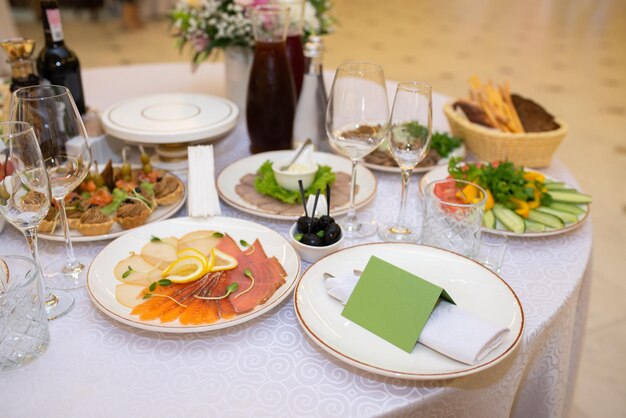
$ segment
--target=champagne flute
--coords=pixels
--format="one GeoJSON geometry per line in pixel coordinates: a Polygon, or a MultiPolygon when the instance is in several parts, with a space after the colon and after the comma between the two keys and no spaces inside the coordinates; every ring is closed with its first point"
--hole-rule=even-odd
{"type": "Polygon", "coordinates": [[[401,170],[402,186],[400,211],[396,223],[391,225],[381,227],[379,231],[380,238],[386,241],[417,241],[419,233],[410,225],[406,221],[406,207],[409,181],[412,171],[426,155],[430,147],[432,128],[432,90],[430,85],[423,83],[410,81],[398,83],[392,110],[388,143],[391,154],[401,170]]]}
{"type": "Polygon", "coordinates": [[[11,112],[11,119],[31,123],[38,139],[50,181],[52,196],[59,204],[67,256],[66,260],[60,259],[47,266],[49,284],[54,288],[65,289],[75,289],[85,286],[85,263],[81,262],[74,254],[65,208],[65,197],[80,185],[86,176],[91,164],[91,152],[88,140],[88,136],[79,112],[69,90],[63,86],[47,85],[20,88],[13,93],[11,112]]]}
{"type": "Polygon", "coordinates": [[[29,124],[22,122],[6,122],[0,124],[0,179],[0,215],[22,232],[26,239],[34,261],[39,271],[39,282],[40,290],[43,294],[44,305],[49,319],[54,319],[68,312],[74,304],[74,297],[69,293],[62,290],[57,291],[53,294],[47,289],[43,281],[43,276],[40,264],[37,243],[37,229],[40,223],[45,217],[50,207],[51,193],[48,175],[34,131],[29,124]]]}
{"type": "Polygon", "coordinates": [[[348,238],[362,238],[376,234],[376,224],[373,220],[367,222],[359,220],[356,215],[355,206],[356,180],[356,169],[358,160],[364,157],[376,149],[388,134],[389,111],[385,79],[382,66],[366,62],[346,62],[338,67],[333,82],[328,103],[326,119],[326,128],[331,144],[337,151],[351,160],[352,164],[352,170],[350,190],[350,206],[348,214],[341,223],[344,235],[348,238]]]}

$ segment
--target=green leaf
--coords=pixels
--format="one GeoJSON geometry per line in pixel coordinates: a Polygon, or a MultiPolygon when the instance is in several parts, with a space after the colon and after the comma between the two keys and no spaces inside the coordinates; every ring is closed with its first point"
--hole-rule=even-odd
{"type": "Polygon", "coordinates": [[[247,268],[245,268],[244,271],[244,275],[247,277],[252,279],[253,276],[251,271],[247,268]]]}
{"type": "Polygon", "coordinates": [[[154,235],[152,235],[150,239],[151,242],[161,242],[162,240],[158,237],[154,235]]]}
{"type": "Polygon", "coordinates": [[[171,284],[172,283],[171,280],[167,279],[161,279],[156,283],[160,286],[167,286],[171,284]]]}
{"type": "Polygon", "coordinates": [[[150,293],[144,293],[143,299],[148,299],[152,297],[152,294],[150,293]]]}
{"type": "Polygon", "coordinates": [[[131,266],[128,266],[128,270],[123,273],[122,278],[126,279],[131,273],[132,272],[134,271],[131,266]]]}
{"type": "Polygon", "coordinates": [[[226,289],[227,291],[227,292],[226,296],[234,292],[239,289],[239,284],[235,282],[233,282],[228,285],[226,289]]]}
{"type": "Polygon", "coordinates": [[[248,247],[251,245],[248,242],[242,239],[238,242],[244,247],[248,247]]]}
{"type": "Polygon", "coordinates": [[[316,235],[321,238],[323,238],[325,234],[325,231],[323,230],[321,230],[317,232],[316,235]]]}
{"type": "Polygon", "coordinates": [[[431,139],[431,148],[433,149],[443,158],[447,157],[453,150],[461,146],[462,140],[459,138],[451,136],[446,133],[434,132],[431,139]]]}
{"type": "Polygon", "coordinates": [[[157,284],[158,283],[154,282],[149,286],[149,290],[152,292],[156,289],[157,285],[157,284]]]}
{"type": "Polygon", "coordinates": [[[302,233],[298,233],[294,235],[294,237],[297,241],[301,241],[301,240],[303,236],[303,234],[302,233]]]}
{"type": "MultiPolygon", "coordinates": [[[[293,204],[301,202],[301,197],[299,191],[290,191],[279,186],[275,178],[272,168],[272,162],[268,160],[264,162],[258,171],[255,181],[255,188],[257,192],[269,196],[286,203],[293,204]]],[[[305,196],[311,195],[316,193],[317,189],[325,190],[327,184],[332,184],[336,177],[329,166],[319,166],[318,170],[315,175],[314,181],[305,192],[305,196]]]]}
{"type": "Polygon", "coordinates": [[[127,193],[120,189],[113,189],[112,195],[113,199],[112,202],[102,208],[101,211],[104,215],[110,215],[116,212],[127,197],[127,193]]]}
{"type": "Polygon", "coordinates": [[[212,237],[219,238],[225,237],[224,236],[224,234],[220,232],[217,232],[213,233],[212,237]]]}

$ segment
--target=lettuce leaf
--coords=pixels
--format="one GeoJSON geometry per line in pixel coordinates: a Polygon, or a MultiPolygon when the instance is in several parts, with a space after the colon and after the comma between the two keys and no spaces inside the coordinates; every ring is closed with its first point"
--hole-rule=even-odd
{"type": "MultiPolygon", "coordinates": [[[[258,193],[269,196],[286,203],[293,204],[301,202],[301,197],[299,191],[291,191],[283,188],[277,182],[272,169],[272,162],[268,160],[259,168],[255,182],[255,188],[258,193]]],[[[332,184],[335,180],[335,175],[329,166],[319,166],[312,184],[305,191],[305,196],[316,193],[317,189],[325,192],[327,184],[332,184]]]]}
{"type": "Polygon", "coordinates": [[[101,209],[101,212],[107,216],[112,214],[117,211],[122,202],[127,198],[127,194],[123,190],[115,188],[112,193],[113,201],[101,209]]]}

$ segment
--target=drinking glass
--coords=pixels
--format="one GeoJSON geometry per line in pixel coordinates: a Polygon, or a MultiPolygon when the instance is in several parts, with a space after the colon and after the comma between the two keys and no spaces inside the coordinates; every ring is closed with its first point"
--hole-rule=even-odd
{"type": "Polygon", "coordinates": [[[87,133],[79,112],[69,90],[63,86],[47,85],[20,88],[13,93],[11,113],[12,120],[24,121],[31,124],[37,136],[48,173],[53,198],[58,202],[67,255],[66,259],[60,259],[45,267],[48,273],[48,282],[53,288],[66,289],[75,289],[85,286],[85,264],[75,256],[73,249],[65,208],[65,197],[80,185],[87,175],[92,159],[87,133]]]}
{"type": "Polygon", "coordinates": [[[47,349],[50,339],[47,318],[42,299],[42,292],[39,269],[31,259],[14,255],[0,255],[0,279],[2,286],[0,293],[0,371],[11,370],[27,364],[39,358],[47,349]]]}
{"type": "Polygon", "coordinates": [[[350,190],[350,207],[347,216],[341,223],[344,235],[348,238],[361,238],[376,234],[376,223],[372,221],[362,221],[357,218],[355,209],[356,177],[356,169],[358,161],[376,149],[388,134],[389,118],[389,110],[385,80],[383,69],[380,65],[367,62],[346,62],[338,67],[332,85],[328,103],[326,118],[326,129],[332,146],[341,154],[349,158],[352,162],[352,170],[350,190]]]}
{"type": "Polygon", "coordinates": [[[48,319],[54,319],[68,312],[74,304],[74,298],[67,291],[57,290],[52,294],[45,286],[39,258],[37,243],[37,229],[40,223],[45,217],[50,207],[51,195],[48,175],[34,131],[29,124],[21,122],[0,123],[0,162],[5,172],[0,174],[0,215],[21,231],[25,236],[34,261],[39,271],[38,277],[44,294],[44,304],[48,313],[48,319]]]}
{"type": "Polygon", "coordinates": [[[486,201],[486,193],[480,186],[463,180],[447,179],[430,182],[424,189],[424,215],[421,232],[421,243],[449,250],[468,257],[473,257],[475,233],[480,237],[480,229],[486,201]]]}
{"type": "Polygon", "coordinates": [[[475,234],[473,256],[474,260],[477,261],[496,273],[500,272],[506,249],[508,243],[508,239],[505,235],[491,234],[481,234],[479,229],[475,234]]]}
{"type": "Polygon", "coordinates": [[[408,187],[412,171],[427,154],[430,146],[432,127],[432,90],[430,85],[414,81],[398,83],[392,109],[388,141],[390,153],[400,168],[402,182],[400,210],[396,223],[391,225],[381,227],[379,231],[380,238],[386,241],[416,241],[418,237],[418,232],[406,222],[406,205],[408,193],[408,187]]]}

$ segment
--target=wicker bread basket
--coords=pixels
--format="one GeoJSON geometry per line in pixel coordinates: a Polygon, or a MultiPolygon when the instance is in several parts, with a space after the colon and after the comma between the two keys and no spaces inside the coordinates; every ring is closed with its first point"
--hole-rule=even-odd
{"type": "Polygon", "coordinates": [[[560,128],[545,132],[521,133],[506,133],[470,122],[462,112],[454,110],[451,102],[444,105],[444,112],[449,123],[452,134],[463,139],[469,150],[476,156],[478,160],[491,162],[496,161],[507,160],[519,165],[530,167],[545,167],[549,165],[553,155],[561,142],[567,134],[568,126],[563,120],[555,119],[560,128]]]}

